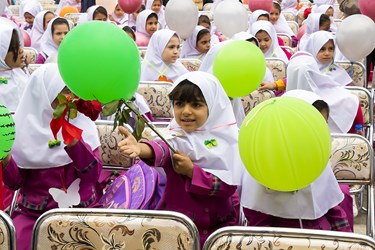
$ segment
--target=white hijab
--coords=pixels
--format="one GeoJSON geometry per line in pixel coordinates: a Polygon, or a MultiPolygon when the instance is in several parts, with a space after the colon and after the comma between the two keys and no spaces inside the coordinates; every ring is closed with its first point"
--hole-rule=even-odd
{"type": "Polygon", "coordinates": [[[43,35],[41,39],[41,43],[40,45],[41,49],[41,53],[43,53],[46,60],[50,55],[51,55],[58,52],[58,46],[53,39],[52,29],[52,25],[54,21],[55,21],[57,17],[55,17],[48,23],[47,28],[43,35]]]}
{"type": "MultiPolygon", "coordinates": [[[[17,164],[20,168],[33,169],[45,169],[63,166],[72,162],[72,161],[64,149],[64,145],[57,146],[52,148],[48,148],[48,141],[53,139],[53,135],[51,131],[50,124],[53,114],[52,103],[65,86],[59,72],[57,64],[53,63],[49,63],[41,66],[33,73],[18,107],[14,118],[16,126],[16,137],[12,151],[12,155],[17,164]]],[[[83,130],[82,136],[84,141],[89,144],[94,151],[100,144],[95,124],[87,117],[79,113],[78,116],[70,121],[74,125],[83,130]]],[[[58,138],[62,141],[61,130],[58,134],[58,138]]]]}
{"type": "MultiPolygon", "coordinates": [[[[242,182],[242,186],[241,205],[247,208],[278,217],[290,219],[306,219],[311,220],[319,218],[326,214],[328,210],[338,205],[343,200],[344,196],[339,186],[329,163],[320,176],[308,186],[295,192],[283,192],[271,190],[258,183],[250,174],[245,171],[242,182]]],[[[283,96],[295,97],[306,101],[311,104],[317,100],[322,100],[319,96],[312,92],[303,90],[292,90],[285,93],[283,96]]]]}
{"type": "Polygon", "coordinates": [[[344,88],[330,77],[321,73],[319,70],[317,62],[311,54],[304,51],[300,51],[293,55],[288,65],[287,69],[288,83],[285,89],[288,91],[296,89],[301,89],[313,92],[322,97],[323,100],[329,104],[330,112],[328,123],[331,133],[347,133],[351,127],[358,110],[359,101],[357,97],[344,88]]]}
{"type": "Polygon", "coordinates": [[[281,13],[277,21],[274,25],[275,29],[277,33],[285,33],[291,36],[296,36],[296,35],[291,29],[286,20],[284,15],[281,13]]]}
{"type": "Polygon", "coordinates": [[[114,20],[120,25],[121,25],[125,24],[128,20],[128,14],[124,13],[125,14],[121,17],[119,17],[115,14],[115,10],[114,10],[111,15],[114,20]]]}
{"type": "MultiPolygon", "coordinates": [[[[160,10],[158,14],[157,12],[158,20],[158,21],[161,27],[160,28],[162,29],[166,27],[165,12],[165,8],[163,4],[163,0],[159,0],[161,4],[160,10]]],[[[152,5],[154,1],[155,0],[148,0],[146,4],[145,9],[150,10],[152,10],[152,5]]]]}
{"type": "Polygon", "coordinates": [[[268,12],[264,10],[257,10],[253,12],[252,12],[249,18],[249,25],[248,32],[252,33],[251,29],[253,24],[258,21],[259,16],[263,15],[267,15],[270,19],[270,15],[269,12],[268,12]]]}
{"type": "Polygon", "coordinates": [[[41,50],[41,39],[44,33],[44,18],[47,13],[53,13],[49,11],[40,11],[35,17],[32,29],[30,34],[31,42],[31,47],[35,48],[38,52],[41,50]]]}
{"type": "MultiPolygon", "coordinates": [[[[297,11],[296,7],[298,3],[297,0],[283,0],[282,3],[282,11],[292,12],[295,15],[297,15],[298,9],[297,11]]],[[[280,16],[282,16],[281,14],[280,16]]]]}
{"type": "MultiPolygon", "coordinates": [[[[6,84],[0,84],[0,103],[7,107],[10,112],[14,112],[18,105],[20,99],[24,91],[28,77],[28,75],[19,68],[12,69],[6,64],[5,60],[10,44],[13,31],[19,29],[13,25],[7,25],[1,21],[0,36],[0,77],[5,79],[9,82],[6,84]]],[[[0,21],[1,20],[6,18],[0,17],[0,21]]]]}
{"type": "Polygon", "coordinates": [[[324,31],[317,31],[310,36],[306,43],[305,50],[313,55],[317,62],[320,72],[329,76],[335,81],[341,85],[341,86],[345,86],[352,83],[352,79],[344,69],[338,65],[334,64],[334,58],[328,64],[324,64],[320,62],[317,58],[317,56],[322,46],[330,40],[332,40],[335,47],[335,52],[336,50],[335,41],[335,37],[330,32],[324,31]]]}
{"type": "MultiPolygon", "coordinates": [[[[331,5],[323,4],[325,5],[321,5],[318,7],[314,8],[314,13],[319,13],[326,14],[327,10],[330,8],[332,8],[334,12],[334,7],[331,5]]],[[[330,30],[332,32],[337,32],[337,26],[333,20],[332,16],[331,18],[330,16],[331,21],[330,30]]],[[[335,12],[334,15],[335,17],[335,12]]]]}
{"type": "Polygon", "coordinates": [[[25,4],[22,10],[22,12],[20,12],[20,17],[23,18],[24,18],[24,15],[26,12],[30,14],[35,17],[39,12],[43,11],[43,8],[39,1],[35,0],[31,0],[33,1],[25,1],[25,4]]]}
{"type": "Polygon", "coordinates": [[[136,31],[145,35],[148,37],[150,37],[150,35],[151,34],[147,33],[146,28],[147,19],[152,13],[156,13],[151,10],[145,9],[138,14],[136,22],[136,31]]]}
{"type": "Polygon", "coordinates": [[[208,110],[208,117],[205,123],[195,131],[190,133],[185,132],[177,123],[174,118],[170,124],[170,129],[183,135],[171,139],[174,148],[179,150],[188,156],[193,162],[204,170],[216,176],[227,184],[232,185],[239,185],[241,182],[241,176],[243,171],[243,167],[238,148],[238,129],[234,115],[228,98],[224,90],[219,82],[213,75],[203,72],[195,71],[182,75],[176,82],[175,87],[185,79],[197,85],[201,90],[207,104],[208,110]],[[205,144],[205,140],[211,140],[213,139],[217,140],[217,146],[214,146],[209,149],[205,144]]]}
{"type": "Polygon", "coordinates": [[[87,21],[93,21],[94,19],[94,13],[98,7],[102,7],[104,8],[103,6],[99,5],[93,5],[95,6],[91,6],[87,11],[87,21]]]}
{"type": "Polygon", "coordinates": [[[206,54],[203,54],[196,49],[198,32],[199,33],[202,30],[206,29],[207,30],[205,27],[199,25],[195,27],[193,32],[191,36],[186,39],[183,44],[181,52],[181,58],[196,58],[202,60],[204,59],[205,55],[206,54]]]}
{"type": "Polygon", "coordinates": [[[188,72],[188,70],[178,61],[172,64],[168,65],[164,62],[162,58],[162,54],[166,46],[173,35],[177,36],[176,32],[168,29],[162,29],[164,30],[159,30],[154,33],[151,38],[143,61],[141,67],[141,81],[153,81],[158,80],[160,75],[165,75],[169,79],[175,82],[178,77],[188,72]]]}
{"type": "Polygon", "coordinates": [[[306,20],[306,30],[305,34],[300,38],[299,45],[298,44],[299,50],[306,50],[306,44],[308,39],[311,34],[317,31],[319,31],[320,27],[319,24],[322,13],[311,13],[306,20]]]}
{"type": "Polygon", "coordinates": [[[268,58],[279,58],[285,61],[286,62],[288,62],[288,59],[286,55],[279,45],[278,42],[276,31],[274,27],[271,22],[262,20],[255,22],[252,26],[252,33],[254,36],[260,31],[266,31],[272,40],[272,42],[271,46],[266,53],[264,53],[265,57],[268,58]]]}

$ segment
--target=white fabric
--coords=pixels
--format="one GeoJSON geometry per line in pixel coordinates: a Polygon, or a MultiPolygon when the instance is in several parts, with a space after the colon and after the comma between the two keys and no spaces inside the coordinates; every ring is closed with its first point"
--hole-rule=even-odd
{"type": "MultiPolygon", "coordinates": [[[[327,10],[330,8],[332,8],[334,12],[334,7],[331,5],[323,4],[325,5],[322,5],[318,7],[314,8],[314,13],[317,13],[326,14],[327,10]]],[[[337,32],[337,28],[338,29],[336,24],[335,23],[332,16],[331,18],[330,16],[331,21],[330,30],[332,32],[337,32]]],[[[335,17],[335,13],[333,13],[334,15],[335,17]]]]}
{"type": "MultiPolygon", "coordinates": [[[[283,0],[282,3],[282,12],[291,12],[295,15],[297,15],[298,11],[296,8],[298,3],[297,0],[283,0]]],[[[280,16],[282,16],[281,14],[280,16]]]]}
{"type": "Polygon", "coordinates": [[[175,31],[170,30],[166,29],[156,31],[151,38],[143,61],[141,67],[141,81],[153,81],[157,80],[161,74],[165,75],[167,78],[175,82],[178,77],[189,71],[183,66],[181,62],[177,61],[175,63],[168,65],[164,62],[162,58],[162,54],[166,46],[173,35],[177,35],[175,31]],[[168,67],[168,68],[164,73],[163,71],[168,67]]]}
{"type": "Polygon", "coordinates": [[[319,31],[319,23],[322,13],[311,13],[306,20],[306,24],[305,22],[306,27],[306,31],[304,35],[301,38],[298,45],[299,50],[305,50],[306,48],[306,44],[308,39],[311,34],[317,31],[319,31]]]}
{"type": "Polygon", "coordinates": [[[8,5],[8,4],[7,0],[0,0],[0,16],[1,16],[3,15],[5,10],[8,5]]]}
{"type": "Polygon", "coordinates": [[[287,69],[288,83],[286,87],[286,91],[297,89],[301,89],[313,92],[322,97],[323,100],[328,103],[330,110],[328,124],[332,133],[347,133],[351,127],[357,113],[359,102],[358,98],[328,76],[320,73],[317,63],[314,58],[309,52],[301,51],[293,55],[288,65],[287,69]]]}
{"type": "Polygon", "coordinates": [[[94,13],[98,7],[104,7],[99,5],[95,5],[90,7],[89,8],[87,11],[87,21],[93,21],[94,19],[94,13]]]}
{"type": "MultiPolygon", "coordinates": [[[[53,63],[49,63],[41,66],[33,73],[18,107],[15,114],[14,119],[16,126],[16,138],[12,150],[12,155],[17,164],[20,168],[35,169],[43,169],[63,166],[73,161],[70,158],[64,150],[64,145],[56,146],[52,148],[48,148],[48,141],[53,139],[53,135],[51,131],[50,124],[53,114],[52,103],[65,86],[59,72],[57,64],[53,63]]],[[[75,119],[69,120],[72,124],[83,130],[82,136],[84,141],[89,144],[94,151],[100,144],[95,124],[86,116],[79,114],[75,119]]],[[[58,138],[62,141],[61,130],[58,134],[58,138]]]]}
{"type": "Polygon", "coordinates": [[[252,30],[251,29],[253,24],[257,21],[258,21],[259,16],[263,15],[267,15],[270,19],[270,15],[269,12],[268,12],[264,10],[257,10],[253,12],[252,12],[249,18],[249,25],[248,32],[252,33],[252,30]]]}
{"type": "Polygon", "coordinates": [[[149,10],[145,9],[138,14],[136,22],[136,31],[145,35],[148,37],[150,37],[150,35],[151,34],[147,33],[146,28],[147,19],[151,13],[156,13],[151,10],[149,10]]]}
{"type": "Polygon", "coordinates": [[[238,40],[247,41],[251,39],[254,39],[256,43],[256,44],[259,48],[259,43],[256,37],[248,32],[243,31],[238,33],[237,33],[232,36],[232,40],[238,40]]]}
{"type": "Polygon", "coordinates": [[[20,17],[23,18],[24,18],[24,15],[26,12],[30,14],[35,17],[39,12],[43,11],[43,8],[39,1],[35,0],[30,0],[32,1],[25,1],[25,4],[22,10],[22,12],[20,12],[20,17]]]}
{"type": "MultiPolygon", "coordinates": [[[[157,13],[156,13],[158,17],[158,21],[160,25],[160,29],[161,29],[165,28],[167,24],[166,25],[165,14],[165,7],[162,0],[159,0],[161,4],[160,11],[157,13]]],[[[155,0],[148,0],[146,4],[145,9],[152,10],[152,5],[154,1],[155,0]]]]}
{"type": "Polygon", "coordinates": [[[125,24],[128,20],[128,14],[124,13],[125,14],[121,17],[119,17],[115,14],[115,10],[111,15],[113,19],[114,19],[116,23],[120,25],[125,24]]]}
{"type": "Polygon", "coordinates": [[[352,83],[352,79],[344,69],[338,65],[334,63],[334,58],[330,63],[326,64],[321,63],[317,58],[318,53],[324,44],[331,40],[333,41],[335,48],[335,52],[336,50],[335,41],[335,37],[330,32],[324,31],[317,31],[310,36],[306,43],[305,50],[313,55],[317,62],[320,72],[329,76],[335,81],[341,85],[341,86],[345,86],[352,83]]]}
{"type": "Polygon", "coordinates": [[[314,4],[319,7],[319,6],[324,5],[334,5],[334,4],[336,0],[314,0],[314,4]]]}
{"type": "Polygon", "coordinates": [[[294,89],[296,90],[291,90],[287,92],[284,93],[283,96],[290,97],[294,97],[305,101],[309,103],[309,104],[313,104],[315,101],[319,100],[323,100],[322,98],[315,93],[314,92],[300,89],[294,89]]]}
{"type": "Polygon", "coordinates": [[[238,129],[232,108],[228,97],[218,80],[212,75],[205,72],[196,71],[190,72],[180,77],[176,82],[175,87],[182,81],[186,79],[199,87],[202,92],[208,107],[208,117],[205,123],[195,131],[190,133],[185,132],[177,123],[174,118],[170,124],[170,129],[183,135],[171,139],[174,148],[179,150],[188,156],[193,162],[204,170],[216,176],[229,185],[239,185],[241,182],[241,177],[243,170],[242,162],[239,155],[238,144],[238,129]],[[211,140],[216,139],[218,145],[208,149],[204,143],[205,140],[211,140]]]}
{"type": "Polygon", "coordinates": [[[31,47],[35,48],[38,52],[40,51],[41,39],[44,33],[44,17],[48,11],[40,11],[35,17],[32,29],[30,35],[31,43],[31,47]]]}
{"type": "Polygon", "coordinates": [[[202,30],[206,29],[207,30],[205,27],[199,25],[195,27],[193,32],[191,36],[186,39],[183,43],[183,44],[181,52],[181,58],[196,58],[202,60],[204,59],[205,54],[203,54],[196,49],[198,32],[199,33],[202,30]]]}
{"type": "Polygon", "coordinates": [[[81,3],[76,1],[77,0],[60,0],[58,7],[59,8],[57,8],[55,13],[60,14],[60,12],[63,8],[67,6],[71,6],[76,8],[81,7],[81,3]]]}
{"type": "Polygon", "coordinates": [[[276,31],[271,22],[262,20],[255,22],[252,26],[252,33],[255,37],[259,31],[266,31],[272,40],[272,43],[270,48],[264,54],[266,58],[279,58],[285,61],[286,62],[288,62],[288,59],[286,55],[279,45],[278,42],[276,31]]]}
{"type": "Polygon", "coordinates": [[[55,17],[48,23],[47,28],[44,33],[41,39],[40,45],[41,51],[44,55],[43,55],[45,58],[46,59],[51,55],[54,53],[57,53],[58,49],[58,45],[54,42],[53,38],[52,29],[52,24],[57,17],[55,17]]]}
{"type": "Polygon", "coordinates": [[[296,34],[292,31],[283,14],[280,14],[280,15],[277,21],[274,25],[275,29],[277,33],[285,33],[291,36],[296,36],[296,34]]]}

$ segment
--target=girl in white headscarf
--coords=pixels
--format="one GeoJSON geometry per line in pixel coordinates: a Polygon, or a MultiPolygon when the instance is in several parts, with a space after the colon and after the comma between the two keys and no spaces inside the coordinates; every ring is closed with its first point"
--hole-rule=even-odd
{"type": "Polygon", "coordinates": [[[209,30],[202,26],[197,25],[199,26],[196,26],[191,36],[187,38],[183,44],[181,54],[181,58],[196,58],[202,60],[203,60],[206,54],[210,48],[210,43],[211,35],[209,30]]]}
{"type": "Polygon", "coordinates": [[[33,26],[34,20],[36,16],[39,12],[43,11],[43,9],[39,1],[35,0],[31,0],[31,1],[26,2],[22,10],[22,13],[20,13],[20,16],[24,17],[25,21],[25,23],[20,27],[23,29],[30,32],[33,26]]]}
{"type": "Polygon", "coordinates": [[[299,50],[305,50],[307,41],[310,35],[315,32],[320,30],[324,30],[329,31],[331,23],[331,21],[328,15],[320,13],[311,13],[306,20],[306,31],[304,35],[301,38],[298,45],[299,50]]]}
{"type": "Polygon", "coordinates": [[[158,16],[158,21],[160,25],[160,29],[162,29],[166,27],[165,12],[165,8],[162,0],[148,0],[146,4],[146,9],[151,10],[157,14],[158,16]]]}
{"type": "Polygon", "coordinates": [[[31,47],[35,48],[39,53],[40,49],[41,39],[44,33],[44,32],[47,28],[47,26],[51,19],[55,17],[54,13],[50,11],[40,11],[36,16],[34,20],[33,26],[31,30],[30,36],[31,42],[31,47]]]}
{"type": "Polygon", "coordinates": [[[67,20],[63,18],[58,17],[53,19],[48,23],[48,24],[47,28],[42,37],[41,42],[41,50],[36,61],[36,64],[43,64],[49,56],[50,56],[57,53],[60,45],[62,41],[65,36],[69,31],[70,30],[68,21],[67,20]]]}
{"type": "Polygon", "coordinates": [[[355,124],[361,124],[363,127],[363,117],[357,96],[353,95],[340,84],[327,75],[321,73],[317,63],[313,56],[310,53],[303,51],[295,53],[288,65],[287,69],[288,83],[286,87],[286,91],[297,89],[299,89],[311,91],[319,95],[324,101],[328,103],[330,110],[330,115],[328,120],[328,124],[332,133],[355,133],[355,124]]]}
{"type": "Polygon", "coordinates": [[[204,243],[210,233],[223,226],[238,225],[238,197],[236,191],[236,185],[240,184],[243,169],[238,149],[238,130],[233,112],[225,92],[218,80],[210,74],[203,72],[196,71],[187,73],[178,79],[174,88],[169,95],[173,105],[174,117],[169,126],[172,136],[168,140],[177,152],[171,152],[166,143],[159,140],[151,141],[144,143],[138,143],[130,133],[120,127],[120,131],[124,133],[126,138],[119,143],[120,150],[131,157],[140,157],[148,162],[150,166],[161,167],[166,171],[167,184],[159,209],[181,212],[194,219],[200,233],[200,243],[204,243]]]}
{"type": "Polygon", "coordinates": [[[137,17],[136,26],[136,38],[137,38],[136,42],[138,46],[147,46],[151,37],[158,29],[158,16],[155,12],[146,9],[140,12],[137,17]]]}
{"type": "Polygon", "coordinates": [[[307,41],[306,45],[305,50],[313,55],[317,62],[320,72],[329,76],[336,82],[343,86],[348,85],[352,83],[352,79],[344,69],[340,66],[334,63],[335,54],[336,52],[335,39],[331,32],[324,31],[317,31],[311,35],[307,41]]]}
{"type": "Polygon", "coordinates": [[[179,38],[175,31],[165,29],[155,32],[152,36],[143,61],[141,67],[141,81],[168,81],[175,82],[178,77],[189,71],[177,60],[179,57],[180,51],[179,53],[180,42],[179,38]]]}
{"type": "Polygon", "coordinates": [[[337,27],[334,21],[333,22],[334,14],[334,9],[332,5],[325,5],[327,4],[314,8],[314,13],[320,13],[328,15],[330,17],[331,21],[330,31],[333,32],[337,32],[337,27]]]}
{"type": "Polygon", "coordinates": [[[255,10],[257,11],[252,12],[249,18],[249,25],[248,32],[251,33],[251,28],[253,24],[257,21],[261,20],[268,21],[270,20],[270,16],[269,12],[268,12],[264,10],[255,10]]]}
{"type": "Polygon", "coordinates": [[[271,23],[272,22],[260,20],[262,21],[258,21],[253,24],[251,30],[252,30],[252,34],[257,38],[260,45],[260,49],[261,49],[266,58],[279,58],[285,61],[286,62],[288,62],[288,59],[286,55],[279,45],[278,42],[276,31],[271,23]]]}
{"type": "Polygon", "coordinates": [[[270,13],[270,20],[274,27],[277,33],[285,33],[289,35],[291,37],[292,41],[292,47],[296,47],[298,42],[296,35],[291,29],[286,20],[284,16],[281,12],[281,7],[279,3],[277,2],[273,2],[273,7],[270,13]]]}
{"type": "MultiPolygon", "coordinates": [[[[258,183],[250,174],[245,171],[243,176],[242,187],[247,191],[242,191],[241,200],[241,204],[249,226],[264,226],[285,227],[311,229],[343,231],[353,232],[350,223],[352,216],[349,211],[344,210],[346,204],[341,206],[344,196],[338,184],[330,165],[329,163],[320,176],[308,186],[299,190],[292,192],[282,192],[269,189],[258,183]]],[[[303,90],[291,90],[284,95],[304,100],[317,108],[326,119],[329,113],[329,107],[319,96],[312,92],[303,90]]],[[[350,195],[348,201],[350,204],[350,195]]]]}
{"type": "MultiPolygon", "coordinates": [[[[42,66],[33,73],[14,116],[16,131],[16,138],[11,153],[3,161],[3,173],[5,185],[15,190],[19,189],[23,200],[19,200],[18,209],[11,215],[16,228],[17,236],[17,249],[22,250],[30,249],[31,236],[34,223],[41,214],[53,208],[84,207],[93,207],[102,195],[98,188],[98,179],[102,168],[99,155],[99,140],[95,124],[87,117],[79,113],[77,117],[69,121],[83,131],[81,139],[75,138],[63,145],[56,143],[52,145],[48,141],[54,138],[50,126],[54,110],[58,104],[57,97],[59,93],[66,95],[70,92],[60,76],[57,64],[50,63],[42,66]]],[[[62,135],[60,131],[56,136],[62,141],[62,135]]]]}
{"type": "MultiPolygon", "coordinates": [[[[20,32],[17,26],[11,22],[9,23],[11,24],[1,23],[0,36],[0,103],[8,108],[9,112],[15,112],[17,106],[26,86],[29,76],[20,68],[25,66],[24,59],[23,48],[20,41],[20,32]]],[[[0,20],[6,18],[0,17],[0,20]]]]}
{"type": "Polygon", "coordinates": [[[113,12],[109,17],[111,21],[113,21],[118,25],[123,25],[128,19],[128,15],[126,15],[124,11],[120,8],[119,4],[117,4],[113,12]]]}
{"type": "Polygon", "coordinates": [[[91,6],[87,11],[87,20],[90,21],[107,21],[108,19],[108,14],[106,9],[102,6],[98,5],[93,5],[95,6],[91,6]]]}

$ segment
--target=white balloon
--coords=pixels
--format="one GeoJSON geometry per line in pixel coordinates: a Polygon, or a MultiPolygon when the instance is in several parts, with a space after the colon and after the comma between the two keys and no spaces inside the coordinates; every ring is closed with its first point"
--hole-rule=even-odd
{"type": "Polygon", "coordinates": [[[344,19],[340,25],[336,34],[336,41],[339,48],[343,55],[347,58],[352,61],[358,61],[364,58],[374,50],[375,46],[375,25],[374,21],[370,18],[364,15],[360,14],[355,14],[357,15],[352,15],[344,19]]]}
{"type": "Polygon", "coordinates": [[[221,31],[224,35],[228,37],[232,37],[233,35],[242,31],[246,31],[248,28],[248,14],[246,8],[237,0],[224,0],[223,2],[219,3],[214,12],[214,23],[219,31],[221,31]]]}
{"type": "Polygon", "coordinates": [[[187,38],[193,33],[194,29],[197,25],[198,21],[198,16],[199,12],[197,7],[192,0],[170,0],[167,4],[165,10],[165,18],[168,28],[177,32],[179,36],[183,39],[187,38]]]}

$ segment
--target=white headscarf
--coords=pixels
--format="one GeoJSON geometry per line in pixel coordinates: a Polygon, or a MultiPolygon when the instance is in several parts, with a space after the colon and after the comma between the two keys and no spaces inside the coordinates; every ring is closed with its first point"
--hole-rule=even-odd
{"type": "MultiPolygon", "coordinates": [[[[159,0],[161,5],[159,13],[157,13],[158,19],[158,21],[161,27],[160,28],[162,29],[166,27],[165,12],[165,8],[163,4],[163,0],[159,0]]],[[[154,1],[155,0],[148,0],[146,4],[145,9],[152,10],[152,5],[154,1]]]]}
{"type": "MultiPolygon", "coordinates": [[[[249,173],[245,172],[243,178],[242,187],[245,191],[242,192],[241,201],[241,205],[247,208],[278,217],[290,219],[306,219],[311,220],[319,218],[326,214],[328,210],[338,205],[343,200],[344,196],[339,186],[329,163],[320,176],[308,186],[295,192],[283,192],[271,190],[258,183],[249,173]]],[[[295,97],[306,101],[311,104],[317,100],[323,100],[319,96],[312,92],[303,90],[292,90],[285,93],[283,96],[295,97]]]]}
{"type": "Polygon", "coordinates": [[[120,25],[125,24],[128,20],[128,14],[124,13],[125,14],[121,17],[119,17],[115,14],[115,10],[114,10],[111,15],[114,20],[120,25]]]}
{"type": "Polygon", "coordinates": [[[286,62],[288,62],[288,59],[286,55],[279,45],[278,42],[276,31],[271,22],[262,20],[255,22],[252,26],[252,33],[254,36],[260,31],[266,31],[272,40],[272,42],[271,46],[266,53],[264,53],[265,57],[268,58],[279,58],[285,61],[286,62]]]}
{"type": "Polygon", "coordinates": [[[170,129],[181,134],[183,136],[178,136],[171,139],[174,148],[179,150],[188,156],[193,162],[204,170],[216,176],[229,185],[239,185],[241,182],[241,178],[243,167],[238,148],[238,129],[234,115],[228,98],[224,90],[219,82],[213,75],[203,72],[195,71],[183,75],[177,80],[175,86],[184,80],[188,80],[199,87],[205,99],[208,109],[208,117],[205,123],[195,131],[190,133],[185,132],[177,123],[174,118],[170,124],[170,129]],[[217,146],[214,146],[209,149],[205,144],[205,140],[213,140],[214,138],[217,142],[217,146]]]}
{"type": "MultiPolygon", "coordinates": [[[[65,86],[59,72],[57,64],[53,63],[49,63],[41,66],[33,73],[18,107],[14,118],[16,126],[16,138],[12,150],[12,155],[17,164],[20,168],[35,169],[45,169],[63,166],[72,162],[62,145],[51,148],[48,147],[48,141],[54,138],[51,131],[50,124],[53,114],[52,103],[65,86]]],[[[82,136],[84,141],[89,144],[94,151],[100,144],[95,124],[87,117],[79,113],[78,116],[70,121],[74,125],[83,130],[82,136]]],[[[61,131],[58,136],[62,142],[61,131]]]]}
{"type": "Polygon", "coordinates": [[[32,29],[30,34],[31,42],[31,47],[35,48],[38,51],[40,51],[41,47],[41,39],[44,33],[44,18],[47,13],[53,13],[50,11],[40,11],[35,17],[32,29]]]}
{"type": "Polygon", "coordinates": [[[8,5],[8,4],[7,0],[0,0],[0,17],[2,16],[5,10],[8,5]]]}
{"type": "Polygon", "coordinates": [[[252,12],[249,18],[249,25],[248,32],[252,33],[251,29],[253,24],[257,21],[258,21],[259,16],[263,15],[267,15],[270,19],[270,15],[269,12],[268,12],[264,10],[257,10],[253,12],[252,12]]]}
{"type": "MultiPolygon", "coordinates": [[[[11,25],[5,25],[5,23],[1,23],[0,34],[0,77],[5,79],[9,82],[6,84],[0,84],[0,103],[7,107],[10,112],[14,112],[18,105],[20,99],[24,91],[26,84],[27,80],[29,76],[22,71],[22,69],[18,68],[11,69],[6,63],[5,60],[10,44],[13,31],[19,29],[11,25]]],[[[1,16],[0,19],[4,19],[1,16]]]]}
{"type": "MultiPolygon", "coordinates": [[[[295,16],[297,14],[298,10],[297,11],[296,7],[298,3],[297,0],[283,0],[282,3],[282,11],[292,12],[295,16]]],[[[280,16],[282,16],[281,14],[280,16]]]]}
{"type": "Polygon", "coordinates": [[[162,54],[166,46],[173,35],[177,35],[175,31],[164,29],[155,32],[151,38],[143,61],[141,67],[141,81],[153,81],[158,80],[160,75],[165,75],[169,79],[175,82],[178,77],[189,71],[178,61],[172,64],[168,65],[164,62],[162,58],[162,54]]]}
{"type": "Polygon", "coordinates": [[[148,37],[150,37],[150,35],[146,30],[147,18],[153,13],[157,14],[151,10],[149,10],[145,9],[138,14],[136,22],[136,31],[145,35],[148,37]]]}
{"type": "Polygon", "coordinates": [[[320,73],[317,62],[311,54],[304,51],[300,51],[293,55],[288,65],[287,69],[288,83],[285,89],[288,91],[296,89],[301,89],[313,92],[322,97],[323,100],[328,103],[330,110],[330,115],[328,120],[328,124],[332,133],[347,133],[351,127],[357,113],[359,101],[357,97],[344,88],[330,77],[321,73],[320,73]]]}
{"type": "Polygon", "coordinates": [[[206,29],[207,30],[205,27],[199,25],[195,27],[193,32],[191,36],[187,38],[183,44],[180,58],[197,58],[203,61],[205,54],[203,54],[196,49],[198,32],[199,33],[202,30],[206,29]]]}
{"type": "Polygon", "coordinates": [[[24,18],[24,15],[26,12],[30,14],[35,17],[39,12],[43,11],[43,8],[39,1],[35,0],[31,0],[33,1],[25,1],[25,4],[22,10],[22,12],[20,12],[20,17],[23,18],[24,18]]]}
{"type": "Polygon", "coordinates": [[[282,14],[281,13],[277,21],[274,25],[275,29],[277,33],[285,33],[291,36],[296,36],[296,35],[291,29],[286,20],[284,15],[282,14]]]}
{"type": "Polygon", "coordinates": [[[103,6],[99,5],[95,5],[90,7],[89,8],[87,11],[87,21],[93,21],[94,19],[94,13],[98,7],[102,7],[104,8],[103,6]]]}
{"type": "Polygon", "coordinates": [[[306,31],[304,35],[300,38],[299,45],[298,44],[299,50],[303,50],[307,49],[305,47],[308,39],[311,34],[317,31],[319,31],[320,27],[319,24],[322,13],[311,13],[306,20],[306,31]]]}
{"type": "Polygon", "coordinates": [[[58,46],[53,39],[52,28],[53,23],[56,19],[58,17],[55,17],[48,23],[47,28],[43,35],[41,39],[41,51],[44,55],[46,60],[51,54],[57,53],[59,47],[58,46]]]}
{"type": "MultiPolygon", "coordinates": [[[[325,5],[322,5],[318,7],[314,8],[314,13],[319,13],[326,14],[327,10],[330,8],[332,8],[334,12],[334,7],[331,5],[323,4],[325,5]]],[[[333,17],[330,17],[331,21],[330,30],[332,32],[337,32],[337,26],[333,20],[333,17]]],[[[335,12],[334,15],[335,17],[335,12]]]]}
{"type": "MultiPolygon", "coordinates": [[[[317,56],[322,46],[330,40],[332,40],[335,47],[335,39],[331,32],[324,31],[318,31],[310,35],[305,47],[305,51],[311,53],[316,60],[319,68],[320,72],[329,76],[335,81],[341,85],[341,86],[345,86],[351,83],[352,79],[343,68],[333,63],[335,62],[333,57],[332,61],[326,64],[322,64],[317,58],[317,56]]],[[[336,52],[336,47],[335,50],[336,52]]]]}

